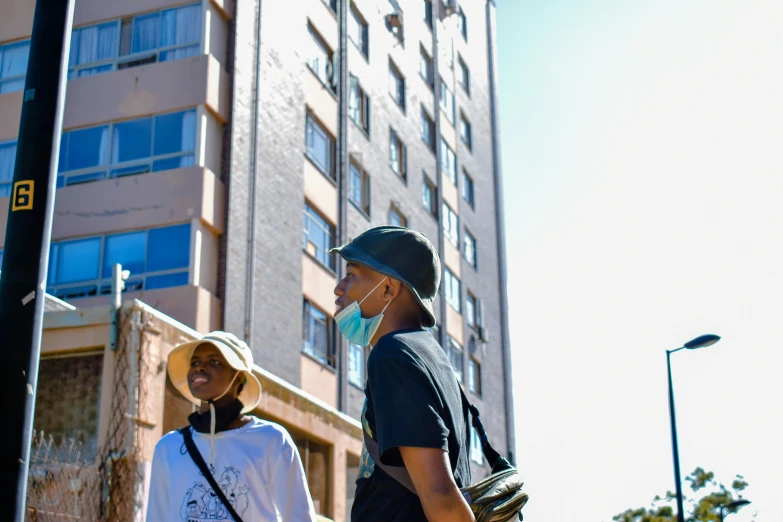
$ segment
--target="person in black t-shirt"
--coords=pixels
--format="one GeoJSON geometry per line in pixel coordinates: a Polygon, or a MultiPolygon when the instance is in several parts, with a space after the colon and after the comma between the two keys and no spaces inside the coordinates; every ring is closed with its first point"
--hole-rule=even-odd
{"type": "Polygon", "coordinates": [[[367,443],[364,447],[351,516],[351,522],[466,522],[475,520],[472,511],[458,489],[470,483],[467,411],[463,409],[459,386],[445,352],[427,329],[436,325],[432,304],[438,292],[441,275],[440,261],[436,250],[423,234],[401,227],[384,226],[368,230],[346,245],[331,250],[347,260],[346,275],[335,288],[338,326],[351,343],[373,347],[369,358],[362,423],[367,443]],[[391,476],[404,471],[410,476],[410,489],[391,476]],[[375,449],[388,473],[370,457],[367,444],[375,449]]]}

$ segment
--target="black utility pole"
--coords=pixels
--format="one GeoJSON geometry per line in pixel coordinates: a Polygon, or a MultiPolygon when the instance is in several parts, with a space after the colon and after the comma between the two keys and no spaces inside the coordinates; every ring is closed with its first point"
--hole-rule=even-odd
{"type": "Polygon", "coordinates": [[[680,469],[676,423],[675,416],[674,396],[673,391],[670,355],[683,348],[667,351],[668,386],[669,398],[669,402],[670,422],[672,443],[673,461],[675,479],[677,512],[677,522],[684,522],[683,498],[680,469]]]}
{"type": "Polygon", "coordinates": [[[5,443],[0,455],[0,481],[4,486],[0,491],[0,521],[24,522],[25,516],[26,493],[40,352],[48,259],[56,185],[56,175],[63,115],[66,76],[73,14],[73,0],[37,0],[35,10],[19,132],[15,168],[0,281],[0,348],[5,358],[1,366],[0,383],[4,408],[5,443]]]}

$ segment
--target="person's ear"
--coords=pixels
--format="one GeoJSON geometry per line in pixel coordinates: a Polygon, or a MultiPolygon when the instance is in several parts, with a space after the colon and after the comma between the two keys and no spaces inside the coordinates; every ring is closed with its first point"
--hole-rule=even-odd
{"type": "Polygon", "coordinates": [[[384,287],[384,292],[383,297],[384,301],[389,301],[393,299],[398,296],[401,290],[402,285],[400,281],[392,278],[388,277],[384,287]]]}

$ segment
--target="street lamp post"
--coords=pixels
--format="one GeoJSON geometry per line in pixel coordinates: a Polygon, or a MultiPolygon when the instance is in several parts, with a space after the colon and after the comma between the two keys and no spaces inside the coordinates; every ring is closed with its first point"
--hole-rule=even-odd
{"type": "Polygon", "coordinates": [[[721,339],[718,335],[707,334],[694,339],[674,350],[666,350],[667,358],[668,384],[670,420],[672,444],[673,462],[675,478],[677,510],[677,522],[684,522],[683,494],[682,493],[678,446],[675,413],[674,399],[670,359],[671,354],[683,349],[697,349],[713,345],[721,339]]]}
{"type": "Polygon", "coordinates": [[[735,510],[751,503],[749,500],[743,499],[739,499],[725,505],[721,505],[716,508],[720,510],[720,522],[724,522],[724,510],[728,511],[733,509],[735,510]]]}

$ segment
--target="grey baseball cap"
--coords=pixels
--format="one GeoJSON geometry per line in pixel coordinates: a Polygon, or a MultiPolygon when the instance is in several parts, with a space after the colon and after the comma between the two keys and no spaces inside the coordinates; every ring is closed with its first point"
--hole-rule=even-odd
{"type": "Polygon", "coordinates": [[[381,226],[367,230],[345,245],[331,249],[331,253],[339,254],[347,261],[362,264],[380,273],[401,281],[409,288],[425,313],[422,318],[425,327],[435,327],[436,321],[433,309],[433,302],[438,293],[441,277],[441,264],[437,251],[424,234],[404,227],[381,226]]]}

